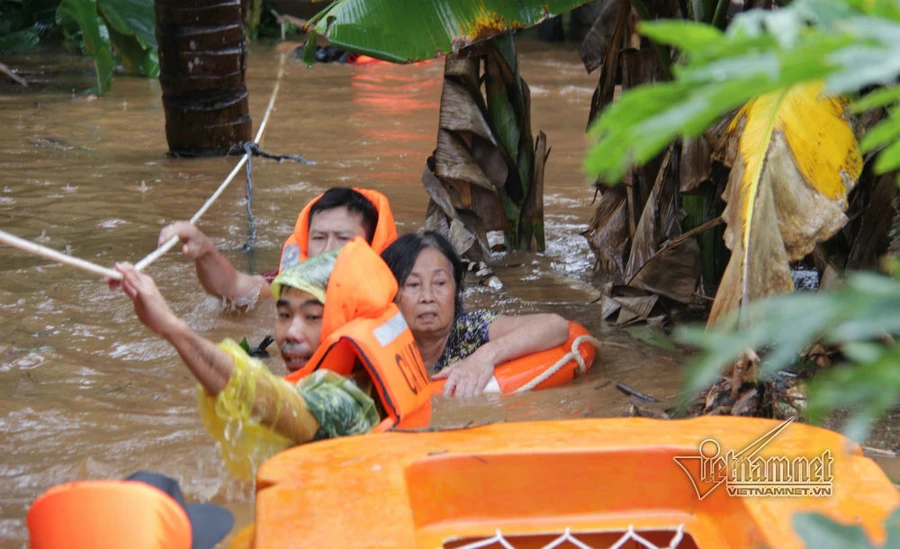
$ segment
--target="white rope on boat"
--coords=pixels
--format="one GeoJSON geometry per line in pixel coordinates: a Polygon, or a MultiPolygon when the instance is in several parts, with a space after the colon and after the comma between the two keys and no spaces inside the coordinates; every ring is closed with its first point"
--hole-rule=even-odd
{"type": "Polygon", "coordinates": [[[18,237],[4,231],[0,230],[0,242],[24,251],[56,262],[83,270],[87,272],[119,280],[123,278],[122,274],[117,271],[101,266],[79,258],[67,255],[52,249],[18,237]]]}
{"type": "MultiPolygon", "coordinates": [[[[200,208],[189,221],[194,225],[224,191],[248,160],[249,154],[245,153],[235,167],[209,199],[200,208]]],[[[279,70],[270,100],[254,141],[259,145],[271,114],[284,72],[285,54],[281,54],[280,59],[279,70]]],[[[137,270],[142,270],[166,253],[179,242],[179,236],[173,236],[168,241],[134,265],[137,270]]]]}
{"type": "Polygon", "coordinates": [[[571,350],[562,357],[555,363],[529,382],[514,391],[514,393],[518,393],[530,391],[557,372],[570,361],[574,360],[577,364],[576,373],[581,374],[586,373],[587,367],[580,353],[580,347],[584,342],[593,345],[598,351],[601,346],[601,342],[592,336],[588,335],[581,335],[576,338],[572,344],[571,350]]]}

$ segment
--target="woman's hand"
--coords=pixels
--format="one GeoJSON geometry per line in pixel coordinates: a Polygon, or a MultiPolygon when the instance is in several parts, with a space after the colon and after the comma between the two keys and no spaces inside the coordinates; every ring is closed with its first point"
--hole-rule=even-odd
{"type": "Polygon", "coordinates": [[[150,276],[138,271],[131,263],[116,263],[116,269],[123,274],[122,286],[125,292],[133,301],[136,315],[141,322],[156,334],[166,337],[180,326],[181,322],[168,305],[150,276]]]}
{"type": "Polygon", "coordinates": [[[482,352],[486,346],[482,346],[474,353],[468,357],[446,367],[432,377],[432,379],[447,379],[442,392],[444,396],[470,397],[482,394],[494,374],[494,361],[488,356],[489,352],[482,352]]]}

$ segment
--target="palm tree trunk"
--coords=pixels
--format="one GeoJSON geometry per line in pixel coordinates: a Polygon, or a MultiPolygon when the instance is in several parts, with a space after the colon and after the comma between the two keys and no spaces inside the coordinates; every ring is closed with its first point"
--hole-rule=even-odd
{"type": "Polygon", "coordinates": [[[248,92],[245,84],[246,48],[240,0],[155,0],[156,31],[159,47],[160,77],[166,121],[166,136],[171,154],[178,156],[200,156],[225,155],[233,146],[251,140],[252,123],[248,105],[248,92]]]}

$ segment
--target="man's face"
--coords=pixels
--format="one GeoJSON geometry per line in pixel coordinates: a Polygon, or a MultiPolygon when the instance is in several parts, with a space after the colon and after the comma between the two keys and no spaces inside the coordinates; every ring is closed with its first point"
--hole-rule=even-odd
{"type": "Polygon", "coordinates": [[[287,369],[292,372],[303,367],[319,346],[320,342],[324,305],[311,294],[294,288],[284,287],[281,296],[276,305],[277,313],[277,318],[274,331],[275,339],[287,369]]]}
{"type": "Polygon", "coordinates": [[[356,237],[366,238],[366,232],[363,223],[362,214],[352,213],[344,206],[318,212],[313,215],[310,221],[308,244],[308,257],[312,257],[327,251],[341,247],[356,237]]]}

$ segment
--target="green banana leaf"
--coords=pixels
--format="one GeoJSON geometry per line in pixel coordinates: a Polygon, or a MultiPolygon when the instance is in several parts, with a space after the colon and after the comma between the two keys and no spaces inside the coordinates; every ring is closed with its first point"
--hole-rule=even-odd
{"type": "Polygon", "coordinates": [[[151,48],[147,46],[136,36],[121,34],[111,26],[109,30],[111,43],[118,57],[131,73],[146,77],[155,78],[159,76],[160,69],[157,50],[155,46],[151,48]]]}
{"type": "Polygon", "coordinates": [[[155,14],[153,2],[148,2],[144,0],[99,0],[99,8],[109,27],[118,33],[123,35],[136,37],[144,49],[157,49],[157,42],[155,32],[155,14]]]}
{"type": "Polygon", "coordinates": [[[97,90],[99,94],[105,94],[110,88],[114,63],[110,42],[109,30],[97,10],[96,0],[63,0],[58,9],[58,14],[60,18],[67,16],[77,22],[82,32],[85,51],[94,58],[98,85],[97,90]]]}
{"type": "MultiPolygon", "coordinates": [[[[441,0],[336,0],[310,20],[309,26],[316,34],[326,36],[331,44],[337,47],[395,63],[415,62],[442,56],[478,41],[491,38],[507,30],[529,28],[548,18],[570,10],[586,2],[581,0],[441,0]]],[[[315,41],[312,37],[307,44],[308,49],[314,47],[315,41]]]]}
{"type": "Polygon", "coordinates": [[[62,0],[57,11],[58,25],[77,48],[80,44],[86,53],[94,58],[98,83],[97,92],[102,95],[108,92],[117,60],[121,62],[131,73],[154,78],[159,76],[159,65],[155,32],[155,11],[152,3],[138,0],[62,0]]]}
{"type": "Polygon", "coordinates": [[[25,51],[35,48],[39,42],[39,37],[36,29],[32,28],[25,28],[4,36],[0,36],[0,51],[25,51]]]}

